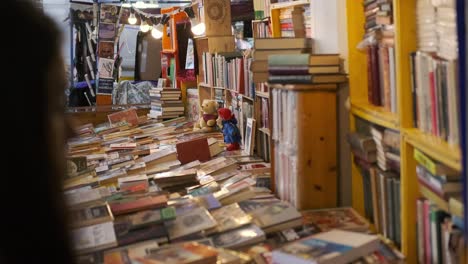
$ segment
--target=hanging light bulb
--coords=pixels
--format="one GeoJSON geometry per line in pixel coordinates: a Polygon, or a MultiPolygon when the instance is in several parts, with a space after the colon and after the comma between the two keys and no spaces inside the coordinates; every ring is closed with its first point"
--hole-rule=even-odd
{"type": "Polygon", "coordinates": [[[205,33],[206,28],[205,23],[201,22],[197,22],[199,21],[195,18],[191,19],[191,30],[194,35],[201,35],[205,33]]]}
{"type": "Polygon", "coordinates": [[[153,23],[153,27],[151,33],[152,37],[156,39],[161,39],[163,35],[164,24],[163,23],[166,15],[165,14],[159,23],[158,24],[154,17],[153,23]]]}
{"type": "Polygon", "coordinates": [[[150,29],[150,25],[146,22],[146,18],[144,16],[141,16],[140,20],[141,18],[140,31],[142,31],[144,33],[148,32],[150,29]]]}
{"type": "Polygon", "coordinates": [[[135,6],[137,8],[146,8],[146,5],[144,1],[136,1],[135,6]]]}
{"type": "Polygon", "coordinates": [[[205,33],[206,27],[204,23],[203,22],[199,22],[195,15],[195,14],[192,7],[191,6],[187,6],[189,7],[184,8],[184,11],[190,19],[191,23],[191,30],[194,35],[201,35],[205,33]]]}
{"type": "Polygon", "coordinates": [[[128,19],[128,23],[132,25],[135,25],[137,21],[137,19],[135,15],[135,12],[133,8],[131,8],[130,11],[130,15],[128,19]]]}

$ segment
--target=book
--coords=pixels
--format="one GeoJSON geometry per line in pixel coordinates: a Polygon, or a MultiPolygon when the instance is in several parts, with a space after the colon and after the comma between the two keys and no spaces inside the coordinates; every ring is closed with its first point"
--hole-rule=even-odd
{"type": "Polygon", "coordinates": [[[369,227],[369,223],[352,208],[350,207],[342,207],[340,208],[322,209],[302,211],[301,212],[305,224],[306,223],[312,223],[319,227],[321,231],[325,232],[334,229],[346,230],[349,231],[364,232],[368,231],[369,227]]]}
{"type": "Polygon", "coordinates": [[[207,138],[198,138],[200,139],[195,139],[183,142],[177,143],[176,145],[177,153],[177,157],[179,161],[183,164],[189,163],[193,161],[199,160],[201,162],[205,162],[210,160],[211,156],[207,138]]]}
{"type": "Polygon", "coordinates": [[[274,47],[279,50],[282,49],[310,49],[312,46],[312,39],[302,38],[262,38],[260,39],[256,39],[254,43],[254,49],[257,50],[267,50],[272,48],[270,47],[274,47]]]}
{"type": "Polygon", "coordinates": [[[274,84],[317,84],[338,83],[342,83],[347,82],[347,76],[344,74],[315,74],[313,75],[270,75],[268,78],[268,82],[274,84]]]}
{"type": "Polygon", "coordinates": [[[71,226],[75,228],[80,227],[94,225],[106,222],[110,222],[114,220],[114,218],[107,202],[103,202],[95,204],[84,207],[78,207],[72,208],[70,212],[71,226]]]}
{"type": "Polygon", "coordinates": [[[128,125],[133,126],[139,125],[138,124],[138,116],[135,108],[130,108],[125,110],[110,114],[108,116],[109,123],[112,125],[115,125],[119,123],[124,122],[128,123],[128,125]]]}
{"type": "Polygon", "coordinates": [[[363,256],[366,256],[379,249],[380,240],[377,236],[340,230],[332,230],[317,234],[286,245],[272,252],[272,259],[273,263],[287,263],[304,264],[327,263],[339,264],[349,263],[358,259],[363,256]]]}
{"type": "Polygon", "coordinates": [[[273,203],[250,212],[249,214],[253,217],[253,223],[264,229],[266,233],[277,231],[275,227],[281,224],[287,223],[291,223],[293,225],[290,227],[294,227],[302,225],[302,215],[290,204],[286,202],[281,202],[277,203],[273,203]]]}
{"type": "Polygon", "coordinates": [[[264,232],[258,226],[254,225],[248,225],[243,227],[226,232],[213,236],[212,239],[215,246],[221,248],[233,249],[237,249],[251,245],[259,243],[265,240],[266,236],[264,232]]]}
{"type": "Polygon", "coordinates": [[[224,232],[229,230],[238,228],[244,225],[251,223],[252,217],[244,212],[237,203],[235,203],[230,205],[224,206],[218,209],[211,212],[211,214],[217,223],[216,232],[224,232]]]}
{"type": "Polygon", "coordinates": [[[176,217],[176,211],[174,207],[167,207],[162,209],[150,210],[140,211],[134,214],[128,216],[128,219],[131,225],[131,229],[137,229],[145,227],[151,225],[161,223],[167,221],[174,220],[176,217]]]}
{"type": "Polygon", "coordinates": [[[217,260],[218,252],[213,248],[199,243],[193,242],[188,242],[186,243],[182,243],[159,248],[154,250],[151,254],[142,258],[136,258],[138,263],[147,264],[153,263],[168,264],[216,264],[217,260]]]}
{"type": "Polygon", "coordinates": [[[142,210],[148,209],[152,209],[166,206],[167,202],[167,197],[164,195],[157,196],[150,196],[139,198],[133,200],[127,201],[114,201],[110,203],[110,207],[114,215],[118,215],[130,213],[142,210]]]}
{"type": "Polygon", "coordinates": [[[103,254],[103,259],[105,264],[124,264],[133,263],[138,258],[143,258],[148,255],[155,251],[159,246],[158,242],[154,240],[151,240],[133,244],[128,246],[107,250],[103,254]]]}
{"type": "Polygon", "coordinates": [[[169,233],[170,240],[172,240],[184,237],[207,229],[214,228],[217,224],[216,222],[206,209],[198,207],[185,213],[181,215],[177,215],[177,218],[173,221],[169,222],[165,222],[166,227],[169,233]]]}
{"type": "Polygon", "coordinates": [[[72,230],[72,236],[74,245],[74,249],[81,254],[101,250],[112,247],[117,246],[117,241],[115,232],[113,222],[107,222],[89,226],[83,227],[76,229],[72,230]]]}
{"type": "Polygon", "coordinates": [[[340,64],[340,59],[338,54],[278,54],[269,56],[268,61],[268,65],[271,66],[281,65],[296,66],[335,66],[340,64]]]}

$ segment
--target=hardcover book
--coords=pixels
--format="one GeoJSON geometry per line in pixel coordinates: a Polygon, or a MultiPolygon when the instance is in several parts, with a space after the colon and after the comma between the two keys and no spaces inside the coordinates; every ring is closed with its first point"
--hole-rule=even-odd
{"type": "Polygon", "coordinates": [[[273,263],[317,264],[332,264],[349,263],[362,257],[370,254],[378,249],[380,241],[377,236],[339,230],[332,230],[327,232],[322,233],[311,236],[284,246],[281,248],[272,252],[272,259],[273,263]]]}
{"type": "Polygon", "coordinates": [[[259,243],[265,240],[266,235],[258,226],[254,225],[249,225],[244,227],[243,227],[226,232],[213,236],[213,242],[216,247],[231,249],[236,249],[259,243]]]}
{"type": "Polygon", "coordinates": [[[332,229],[339,229],[343,230],[364,232],[368,231],[369,227],[369,223],[353,209],[350,207],[344,207],[340,208],[324,209],[301,211],[304,223],[311,223],[317,225],[323,232],[328,231],[332,229]]]}
{"type": "Polygon", "coordinates": [[[197,208],[187,212],[182,215],[178,215],[174,221],[165,223],[171,240],[177,239],[186,236],[208,229],[215,227],[217,225],[215,221],[205,208],[197,208]]]}
{"type": "Polygon", "coordinates": [[[251,223],[252,217],[244,212],[237,203],[225,206],[211,212],[213,217],[216,221],[218,225],[217,226],[217,232],[224,232],[229,230],[238,228],[244,225],[251,223]]]}

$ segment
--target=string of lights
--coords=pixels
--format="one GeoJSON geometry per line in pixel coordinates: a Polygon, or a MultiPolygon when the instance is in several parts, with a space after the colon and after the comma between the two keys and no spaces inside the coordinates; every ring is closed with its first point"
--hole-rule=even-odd
{"type": "Polygon", "coordinates": [[[141,10],[142,9],[137,8],[138,5],[130,7],[130,15],[128,19],[128,23],[132,25],[136,24],[138,20],[137,15],[140,19],[140,31],[145,33],[151,30],[151,34],[154,38],[158,39],[162,38],[163,34],[163,29],[170,19],[171,15],[181,12],[185,12],[190,20],[191,22],[191,30],[194,35],[201,35],[205,33],[206,27],[204,23],[199,21],[196,17],[193,8],[193,3],[180,9],[177,9],[169,13],[163,14],[150,14],[141,10]]]}

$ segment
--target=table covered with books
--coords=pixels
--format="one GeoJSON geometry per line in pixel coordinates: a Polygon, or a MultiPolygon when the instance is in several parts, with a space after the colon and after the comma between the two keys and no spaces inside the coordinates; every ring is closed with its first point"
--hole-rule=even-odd
{"type": "Polygon", "coordinates": [[[347,263],[367,259],[385,259],[391,261],[402,261],[402,256],[395,248],[371,233],[369,223],[350,208],[340,208],[299,211],[288,202],[277,199],[270,189],[270,164],[243,151],[226,151],[221,132],[203,133],[193,130],[193,123],[183,118],[160,122],[140,116],[134,123],[128,121],[81,125],[75,128],[78,137],[68,140],[67,173],[64,183],[64,191],[72,221],[70,225],[77,263],[294,263],[301,259],[307,263],[322,263],[326,259],[331,263],[347,263]]]}

